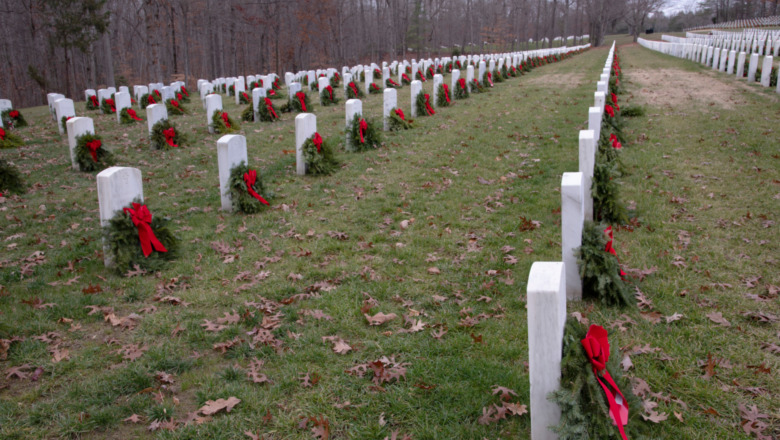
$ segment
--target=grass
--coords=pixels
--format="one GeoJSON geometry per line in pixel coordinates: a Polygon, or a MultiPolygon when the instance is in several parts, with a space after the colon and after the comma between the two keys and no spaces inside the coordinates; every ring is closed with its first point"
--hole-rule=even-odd
{"type": "MultiPolygon", "coordinates": [[[[103,268],[94,175],[71,171],[66,145],[44,107],[23,110],[32,127],[22,130],[27,146],[0,153],[23,169],[32,190],[1,205],[5,220],[0,231],[4,252],[0,260],[0,338],[25,337],[11,345],[3,370],[26,363],[44,370],[38,381],[9,379],[0,393],[0,438],[246,438],[243,431],[270,433],[275,438],[313,438],[310,429],[297,428],[302,417],[326,417],[333,438],[385,438],[395,429],[419,439],[528,438],[531,426],[527,415],[484,426],[477,422],[483,408],[500,401],[490,393],[496,384],[515,390],[520,403],[528,404],[525,284],[532,262],[560,260],[560,176],[577,168],[577,131],[583,127],[607,50],[597,49],[515,79],[418,120],[416,129],[387,134],[382,149],[360,154],[338,153],[344,167],[330,177],[297,177],[294,168],[294,114],[276,123],[243,123],[251,163],[275,193],[271,209],[251,217],[220,212],[215,146],[218,135],[209,135],[199,100],[187,104],[193,115],[172,118],[193,142],[171,152],[149,151],[145,125],[119,126],[114,117],[90,113],[98,132],[121,164],[142,169],[146,202],[154,215],[170,215],[185,255],[160,274],[124,279],[103,268]],[[242,400],[229,414],[216,414],[210,422],[152,434],[146,428],[154,418],[180,420],[209,401],[232,396],[242,400]],[[376,388],[369,377],[350,376],[343,371],[386,355],[408,364],[405,378],[376,388]],[[281,347],[250,346],[248,333],[262,324],[262,312],[244,304],[264,298],[277,304],[282,323],[273,333],[281,347]],[[113,327],[85,306],[113,306],[116,316],[142,315],[135,330],[113,327]],[[368,313],[395,313],[399,317],[379,327],[369,326],[360,309],[369,297],[379,304],[368,313]],[[54,345],[32,337],[55,331],[71,358],[54,364],[48,350],[54,345]],[[220,332],[208,332],[200,325],[234,311],[244,318],[220,332]],[[252,359],[260,359],[270,383],[254,384],[245,378],[252,359]],[[340,336],[354,349],[345,355],[335,354],[322,336],[340,336]],[[271,274],[249,290],[239,290],[243,271],[254,275],[262,270],[271,274]],[[235,248],[236,260],[228,264],[209,244],[220,240],[235,248]],[[320,281],[336,286],[311,297],[286,302],[320,281]],[[136,360],[125,360],[117,350],[132,343],[147,349],[136,360]],[[422,332],[406,333],[403,315],[429,325],[422,332]],[[187,301],[187,306],[153,301],[157,292],[187,301]],[[43,264],[23,268],[35,250],[44,252],[43,264]],[[236,339],[244,339],[222,354],[212,346],[236,339]],[[175,378],[163,388],[154,375],[162,370],[175,378]],[[37,309],[21,302],[35,298],[53,306],[37,309]],[[474,327],[462,326],[463,318],[482,315],[474,327]],[[540,222],[537,229],[521,230],[524,219],[540,222]],[[300,380],[306,373],[319,379],[308,388],[300,380]],[[143,424],[121,422],[134,413],[142,416],[143,424]],[[345,241],[330,237],[331,231],[349,234],[345,241]],[[82,293],[89,286],[101,285],[99,294],[82,293]],[[317,309],[332,319],[309,316],[317,309]],[[448,330],[437,340],[431,332],[448,330]]],[[[763,227],[763,221],[777,221],[777,150],[770,134],[778,111],[777,101],[756,86],[745,92],[739,109],[727,111],[704,104],[680,108],[679,103],[644,101],[631,70],[659,67],[705,73],[706,69],[633,46],[622,50],[628,104],[642,104],[647,114],[630,120],[623,157],[628,173],[621,180],[624,199],[635,201],[641,229],[615,232],[620,261],[634,268],[659,267],[639,285],[661,314],[683,313],[683,320],[653,325],[634,310],[603,309],[587,302],[568,305],[605,326],[627,314],[636,323],[623,332],[610,328],[612,340],[624,347],[648,343],[664,352],[634,355],[632,374],[647,381],[653,391],[682,400],[687,406],[655,398],[670,420],[649,427],[652,438],[743,438],[737,404],[756,405],[763,413],[778,414],[772,394],[780,385],[775,377],[747,366],[778,367],[777,357],[760,348],[776,338],[776,323],[761,324],[741,315],[744,310],[778,314],[776,299],[759,303],[743,295],[765,293],[765,284],[777,285],[775,226],[763,227]],[[698,364],[708,353],[731,362],[706,381],[698,364]],[[717,308],[733,324],[723,328],[704,317],[717,308]],[[687,249],[677,248],[679,229],[692,235],[687,249]],[[758,288],[745,288],[745,278],[762,276],[758,288]],[[669,203],[672,196],[686,198],[684,205],[669,203]],[[678,254],[688,267],[671,265],[678,254]],[[670,413],[680,412],[683,424],[670,413]]],[[[341,105],[315,108],[321,135],[343,137],[344,113],[341,105]]],[[[364,115],[380,122],[382,97],[374,94],[364,98],[364,115]]],[[[409,114],[409,87],[398,90],[399,105],[409,114]]],[[[223,106],[235,118],[243,109],[224,97],[223,106]]]]}

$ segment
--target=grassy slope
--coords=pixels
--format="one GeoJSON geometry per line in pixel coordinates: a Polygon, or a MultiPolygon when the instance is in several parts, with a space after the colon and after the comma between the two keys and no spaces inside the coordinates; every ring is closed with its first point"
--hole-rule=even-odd
{"type": "MultiPolygon", "coordinates": [[[[0,232],[6,250],[0,274],[8,293],[0,298],[0,337],[27,336],[28,340],[13,345],[4,368],[26,363],[43,366],[45,372],[38,382],[12,380],[0,396],[0,434],[22,438],[90,433],[96,438],[142,436],[146,426],[121,423],[123,417],[160,411],[150,395],[136,393],[155,384],[152,374],[160,369],[174,373],[177,381],[163,403],[179,420],[208,400],[234,395],[243,400],[229,415],[218,415],[210,423],[161,434],[163,438],[193,438],[218,434],[223,438],[245,438],[242,431],[259,429],[284,438],[311,438],[311,432],[296,428],[299,417],[325,415],[336,438],[383,438],[395,428],[421,439],[528,437],[527,415],[485,427],[476,423],[483,407],[499,402],[490,392],[494,384],[513,388],[527,404],[528,389],[524,289],[531,262],[560,259],[559,175],[577,168],[576,143],[606,51],[595,50],[561,64],[547,66],[419,121],[416,130],[386,135],[385,149],[363,154],[339,154],[346,167],[327,178],[295,177],[293,155],[282,153],[294,145],[293,115],[276,124],[244,124],[251,160],[277,195],[272,204],[289,206],[253,216],[220,214],[214,136],[207,134],[199,101],[188,104],[197,114],[173,120],[191,133],[192,145],[172,152],[148,152],[145,126],[119,127],[110,116],[95,116],[96,128],[123,164],[143,169],[146,201],[154,213],[172,215],[187,255],[161,275],[190,285],[188,289],[171,293],[192,304],[186,307],[151,302],[160,278],[119,278],[102,269],[94,176],[71,172],[66,147],[43,108],[24,111],[35,126],[25,132],[29,145],[20,151],[2,151],[40,184],[21,199],[6,202],[8,223],[0,232]],[[277,355],[271,348],[250,349],[246,343],[220,356],[211,345],[243,336],[259,322],[251,318],[218,333],[204,332],[203,319],[213,320],[261,296],[279,301],[327,278],[340,280],[337,289],[282,307],[283,325],[275,333],[287,351],[277,355]],[[409,363],[406,379],[373,392],[370,380],[346,375],[342,370],[386,355],[409,363]],[[449,332],[439,341],[429,330],[403,335],[401,317],[381,327],[368,327],[359,309],[368,294],[380,303],[372,312],[416,314],[425,324],[445,324],[449,332]],[[84,309],[84,305],[112,305],[122,317],[154,304],[158,311],[145,315],[136,329],[120,331],[84,309]],[[263,268],[272,274],[252,290],[234,293],[240,271],[259,272],[254,263],[279,252],[282,259],[263,268]],[[59,331],[72,359],[53,365],[44,343],[28,338],[49,331],[59,331]],[[253,357],[262,358],[272,384],[252,385],[232,369],[245,369],[253,357]],[[124,362],[105,338],[148,345],[149,350],[136,362],[124,362]],[[37,250],[45,251],[47,260],[22,279],[17,262],[37,250]],[[235,246],[239,259],[227,265],[208,244],[219,239],[235,246]],[[334,354],[321,336],[342,336],[355,350],[344,356],[334,354]],[[458,326],[466,306],[472,315],[503,313],[504,317],[486,319],[472,328],[458,326]],[[56,306],[37,311],[19,301],[35,296],[56,306]],[[322,377],[313,388],[302,388],[298,377],[308,371],[322,377]],[[538,230],[519,232],[520,216],[542,222],[538,230]],[[334,319],[327,321],[303,316],[301,309],[320,309],[334,319]],[[83,327],[73,333],[57,319],[68,316],[83,327]],[[90,284],[100,284],[104,292],[86,296],[80,290],[90,284]],[[501,246],[510,245],[518,263],[505,262],[501,246]],[[349,233],[346,242],[329,237],[328,230],[349,233]],[[333,401],[350,401],[354,408],[336,409],[333,401]],[[47,285],[80,276],[72,285],[47,285]],[[269,411],[273,419],[264,425],[260,418],[269,411]],[[302,249],[312,252],[307,258],[294,255],[302,249]],[[399,222],[416,219],[405,231],[399,222]],[[186,330],[171,338],[177,324],[186,330]]],[[[631,122],[630,137],[645,133],[651,140],[626,150],[625,198],[636,200],[641,220],[656,231],[617,232],[616,243],[624,262],[633,267],[660,266],[641,286],[663,314],[684,313],[683,321],[652,326],[635,311],[626,312],[638,323],[614,336],[621,346],[648,342],[676,359],[663,362],[656,353],[633,357],[637,375],[647,379],[654,391],[673,394],[688,403],[688,410],[661,402],[662,409],[682,412],[686,426],[673,419],[655,427],[657,436],[697,438],[705,427],[721,438],[738,436],[737,402],[755,402],[763,412],[777,411],[767,394],[754,397],[737,390],[730,377],[745,385],[777,390],[777,382],[746,367],[763,363],[775,370],[776,357],[759,349],[776,331],[737,315],[741,309],[777,311],[776,303],[756,304],[740,297],[740,269],[763,276],[762,282],[778,284],[765,260],[778,249],[767,243],[749,260],[728,261],[723,249],[746,245],[728,229],[713,229],[716,216],[737,220],[746,192],[757,206],[750,211],[773,219],[772,189],[776,165],[750,176],[751,161],[773,161],[762,125],[771,123],[726,112],[713,122],[710,114],[664,115],[664,103],[648,103],[649,116],[631,122]],[[694,238],[687,250],[672,250],[680,224],[666,224],[677,205],[669,205],[669,194],[645,194],[656,183],[675,196],[698,187],[685,174],[702,153],[680,148],[678,136],[700,137],[699,126],[720,130],[725,117],[756,125],[744,141],[763,156],[741,155],[717,142],[696,143],[723,172],[732,171],[731,156],[747,170],[706,184],[721,197],[706,202],[720,207],[696,213],[696,222],[684,222],[694,238]],[[735,365],[705,382],[696,363],[711,352],[735,365]],[[698,302],[706,297],[720,306],[733,327],[724,330],[708,320],[698,302]],[[676,254],[700,259],[682,271],[668,264],[676,254]],[[731,283],[734,289],[698,291],[711,282],[731,283]],[[703,415],[700,405],[712,406],[720,416],[703,415]],[[675,180],[660,176],[678,166],[675,180]],[[756,177],[765,183],[763,196],[755,187],[756,177]],[[728,337],[741,339],[742,345],[725,343],[728,337]]],[[[676,69],[685,64],[633,47],[623,52],[629,91],[632,68],[663,62],[676,69]]],[[[342,136],[343,100],[340,106],[315,109],[323,136],[342,136]]],[[[767,240],[773,231],[755,218],[749,223],[751,241],[767,240]]],[[[379,121],[382,96],[370,95],[364,102],[364,114],[379,121]]],[[[627,311],[595,309],[588,318],[607,324],[627,311]]],[[[756,115],[766,99],[752,94],[745,105],[756,115]]],[[[408,87],[398,91],[400,103],[409,114],[408,87]]],[[[700,195],[685,194],[691,212],[700,195]]],[[[236,117],[242,110],[224,100],[226,109],[236,117]]]]}

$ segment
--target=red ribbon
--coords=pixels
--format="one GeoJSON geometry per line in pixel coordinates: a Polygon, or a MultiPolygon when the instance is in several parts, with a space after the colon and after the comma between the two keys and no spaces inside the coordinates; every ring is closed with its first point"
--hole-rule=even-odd
{"type": "Polygon", "coordinates": [[[94,95],[90,95],[90,100],[92,104],[94,107],[98,107],[99,105],[99,103],[96,96],[94,95]]]}
{"type": "Polygon", "coordinates": [[[153,90],[153,95],[157,96],[157,99],[161,99],[161,96],[159,90],[153,90]]]}
{"type": "Polygon", "coordinates": [[[180,109],[179,102],[175,100],[170,100],[171,105],[176,108],[180,109]]]}
{"type": "Polygon", "coordinates": [[[429,98],[430,98],[429,94],[425,94],[424,96],[425,100],[425,105],[428,115],[435,115],[435,112],[431,106],[429,102],[429,98]]]}
{"type": "Polygon", "coordinates": [[[398,86],[398,84],[393,80],[392,79],[388,79],[388,81],[389,81],[391,85],[396,86],[398,86]]]}
{"type": "Polygon", "coordinates": [[[278,117],[273,107],[272,101],[268,98],[264,98],[264,101],[268,111],[272,114],[274,118],[278,118],[278,117]]]}
{"type": "Polygon", "coordinates": [[[148,98],[148,104],[155,104],[156,102],[153,96],[151,95],[149,95],[148,98]]]}
{"type": "Polygon", "coordinates": [[[148,257],[152,252],[152,247],[159,252],[167,252],[167,250],[154,234],[151,228],[150,224],[152,220],[152,216],[146,205],[142,205],[137,203],[132,203],[133,208],[124,208],[123,211],[129,214],[133,223],[137,228],[142,250],[145,257],[148,257]]]}
{"type": "Polygon", "coordinates": [[[269,96],[273,96],[276,95],[275,91],[273,90],[269,90],[269,96]]]}
{"type": "Polygon", "coordinates": [[[180,93],[176,93],[177,100],[179,100],[183,99],[183,95],[180,93]]]}
{"type": "Polygon", "coordinates": [[[138,117],[136,112],[134,109],[128,108],[127,111],[128,115],[133,119],[137,121],[142,121],[142,119],[138,117]]]}
{"type": "Polygon", "coordinates": [[[302,111],[306,112],[307,111],[305,103],[305,99],[306,95],[302,92],[298,92],[297,91],[296,96],[298,99],[302,109],[302,111]]]}
{"type": "Polygon", "coordinates": [[[425,76],[422,72],[423,71],[418,71],[417,74],[422,83],[426,81],[425,76]]]}
{"type": "Polygon", "coordinates": [[[614,104],[617,105],[618,98],[616,94],[615,93],[611,93],[611,99],[614,104]]]}
{"type": "Polygon", "coordinates": [[[246,92],[242,92],[242,95],[247,102],[251,101],[247,93],[246,92]]]}
{"type": "Polygon", "coordinates": [[[249,172],[243,175],[244,182],[246,183],[248,193],[262,203],[269,206],[269,202],[267,201],[254,190],[253,186],[257,180],[257,175],[256,170],[251,169],[247,171],[249,172]]]}
{"type": "Polygon", "coordinates": [[[410,82],[410,80],[407,75],[408,74],[403,73],[405,74],[402,74],[402,79],[410,82]]]}
{"type": "Polygon", "coordinates": [[[5,140],[6,132],[3,128],[0,128],[0,140],[5,140]]]}
{"type": "Polygon", "coordinates": [[[491,87],[493,87],[492,76],[490,72],[487,73],[487,78],[489,83],[491,87]]]}
{"type": "Polygon", "coordinates": [[[229,118],[227,113],[225,112],[224,111],[221,115],[221,117],[227,128],[231,128],[231,124],[229,122],[229,118]]]}
{"type": "Polygon", "coordinates": [[[312,141],[315,146],[317,149],[318,153],[321,152],[321,148],[323,143],[323,139],[317,131],[313,136],[312,141]]]}
{"type": "Polygon", "coordinates": [[[97,139],[87,142],[86,141],[86,146],[91,155],[94,162],[97,163],[98,161],[97,154],[97,150],[102,146],[102,142],[98,139],[97,139]]]}
{"type": "Polygon", "coordinates": [[[360,139],[361,143],[365,143],[364,137],[364,133],[367,129],[368,127],[367,123],[364,118],[363,120],[362,117],[359,122],[359,131],[360,139]]]}
{"type": "Polygon", "coordinates": [[[178,145],[174,143],[174,139],[176,134],[174,129],[175,128],[171,127],[163,131],[163,132],[167,144],[172,147],[178,147],[178,145]]]}
{"type": "Polygon", "coordinates": [[[615,115],[615,113],[613,107],[608,104],[606,104],[605,107],[605,111],[610,117],[614,117],[615,115]]]}
{"type": "Polygon", "coordinates": [[[606,365],[609,358],[609,348],[608,333],[603,327],[596,325],[591,325],[585,337],[581,342],[592,365],[594,374],[597,380],[606,394],[609,405],[610,414],[614,422],[618,427],[619,431],[623,439],[627,440],[623,427],[628,421],[628,405],[625,398],[606,369],[606,365]],[[611,389],[602,381],[602,377],[622,399],[620,404],[616,403],[616,398],[611,389]],[[603,377],[598,374],[604,369],[603,377]]]}
{"type": "Polygon", "coordinates": [[[15,119],[19,117],[19,112],[16,110],[11,110],[9,113],[9,115],[10,117],[15,119]]]}
{"type": "Polygon", "coordinates": [[[431,66],[430,68],[429,66],[428,70],[432,77],[434,74],[434,72],[431,66]]]}
{"type": "Polygon", "coordinates": [[[109,105],[112,112],[115,113],[116,111],[115,107],[115,103],[113,99],[106,99],[105,102],[109,105]]]}
{"type": "Polygon", "coordinates": [[[400,109],[396,109],[395,111],[396,115],[400,117],[400,119],[405,121],[405,117],[403,111],[400,109]]]}
{"type": "MultiPolygon", "coordinates": [[[[605,251],[613,255],[617,258],[617,253],[613,246],[613,234],[612,227],[608,226],[603,232],[608,236],[608,240],[605,247],[605,251]]],[[[624,279],[625,273],[621,267],[620,272],[621,279],[624,279]]],[[[615,137],[615,141],[617,140],[615,137]]]]}
{"type": "Polygon", "coordinates": [[[458,83],[462,90],[466,91],[466,80],[462,78],[458,80],[458,83]]]}
{"type": "Polygon", "coordinates": [[[332,86],[329,85],[325,87],[325,90],[327,90],[329,94],[329,98],[332,102],[333,100],[333,93],[332,86]]]}
{"type": "Polygon", "coordinates": [[[442,84],[443,89],[445,93],[446,102],[450,103],[449,89],[447,85],[446,84],[442,84]]]}
{"type": "Polygon", "coordinates": [[[371,83],[371,87],[375,90],[379,90],[378,86],[374,83],[371,83]]]}
{"type": "Polygon", "coordinates": [[[622,144],[618,141],[618,139],[614,133],[613,132],[610,136],[610,140],[612,144],[613,148],[617,149],[621,149],[622,148],[622,144]]]}
{"type": "Polygon", "coordinates": [[[455,62],[457,63],[455,63],[459,70],[462,67],[461,63],[458,59],[458,61],[455,62]]]}
{"type": "Polygon", "coordinates": [[[355,86],[354,82],[350,82],[348,85],[352,90],[356,98],[359,96],[358,93],[358,91],[356,85],[355,86]]]}
{"type": "Polygon", "coordinates": [[[187,87],[182,86],[181,89],[182,92],[187,96],[189,96],[189,94],[186,88],[187,87]]]}

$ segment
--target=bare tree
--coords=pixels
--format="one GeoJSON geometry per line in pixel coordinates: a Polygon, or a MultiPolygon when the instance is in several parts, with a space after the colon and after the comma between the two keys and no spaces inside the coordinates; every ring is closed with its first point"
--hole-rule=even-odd
{"type": "Polygon", "coordinates": [[[664,3],[664,0],[626,0],[624,20],[628,26],[634,42],[637,42],[639,34],[643,32],[646,19],[650,14],[659,10],[664,3]]]}

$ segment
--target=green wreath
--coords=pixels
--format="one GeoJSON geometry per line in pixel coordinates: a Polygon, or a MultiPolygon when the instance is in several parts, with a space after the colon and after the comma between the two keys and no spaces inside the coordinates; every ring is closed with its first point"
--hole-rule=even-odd
{"type": "Polygon", "coordinates": [[[408,130],[409,129],[414,128],[414,121],[410,119],[403,119],[396,113],[397,108],[390,109],[389,118],[389,130],[392,131],[408,130]]]}
{"type": "Polygon", "coordinates": [[[500,71],[497,70],[493,72],[493,79],[494,83],[501,83],[505,81],[505,79],[504,74],[500,71]]]}
{"type": "Polygon", "coordinates": [[[463,85],[465,86],[461,87],[460,79],[455,85],[454,98],[457,100],[467,99],[470,96],[468,84],[464,81],[463,85]]]}
{"type": "Polygon", "coordinates": [[[280,108],[280,111],[284,113],[295,111],[298,112],[310,112],[312,108],[311,105],[310,99],[307,93],[301,91],[297,93],[303,93],[303,99],[306,111],[302,106],[297,94],[294,96],[280,108]]]}
{"type": "Polygon", "coordinates": [[[24,192],[26,188],[21,174],[17,168],[10,163],[0,158],[0,191],[7,191],[13,193],[20,194],[24,192]]]}
{"type": "Polygon", "coordinates": [[[334,104],[336,104],[340,101],[336,95],[334,87],[331,84],[330,89],[330,94],[327,88],[322,90],[319,95],[320,95],[320,102],[322,106],[328,106],[334,104]]]}
{"type": "MultiPolygon", "coordinates": [[[[561,417],[558,425],[550,428],[559,435],[559,440],[601,439],[608,440],[619,440],[621,436],[610,415],[604,392],[594,375],[592,366],[581,342],[587,336],[587,329],[570,317],[565,324],[561,365],[560,389],[547,395],[549,400],[557,404],[561,411],[561,417]]],[[[642,404],[633,393],[631,385],[620,367],[621,355],[616,341],[610,341],[610,355],[606,367],[613,379],[625,398],[630,409],[628,422],[624,427],[627,437],[631,439],[642,440],[646,438],[643,434],[646,424],[641,418],[642,404]]]]}
{"type": "Polygon", "coordinates": [[[319,152],[313,142],[314,135],[304,142],[302,147],[306,168],[306,173],[314,175],[328,175],[333,173],[338,167],[339,163],[336,159],[334,153],[331,139],[324,139],[319,152]]]}
{"type": "Polygon", "coordinates": [[[485,91],[483,87],[476,78],[472,80],[471,84],[469,84],[470,89],[470,93],[474,94],[475,93],[481,93],[485,91]]]}
{"type": "MultiPolygon", "coordinates": [[[[150,94],[146,93],[148,94],[143,94],[140,99],[140,104],[141,108],[146,109],[150,104],[149,100],[150,96],[150,94]]],[[[156,101],[155,99],[155,103],[157,103],[156,101]]]]}
{"type": "Polygon", "coordinates": [[[15,134],[4,128],[0,127],[0,149],[5,149],[16,148],[20,147],[24,145],[23,139],[19,136],[15,134]]]}
{"type": "Polygon", "coordinates": [[[114,96],[112,93],[111,98],[105,99],[107,98],[105,98],[101,100],[101,110],[103,114],[111,114],[115,113],[115,105],[114,96]],[[111,103],[114,103],[113,109],[111,103]]]}
{"type": "Polygon", "coordinates": [[[607,242],[604,232],[606,227],[602,224],[586,221],[584,225],[582,236],[582,244],[578,251],[578,261],[579,273],[582,280],[583,296],[596,298],[605,305],[627,306],[635,304],[635,300],[626,283],[622,280],[620,266],[617,258],[605,250],[607,242]]]}
{"type": "Polygon", "coordinates": [[[253,122],[254,120],[254,112],[253,105],[251,104],[243,110],[241,114],[241,120],[245,122],[253,122]]]}
{"type": "Polygon", "coordinates": [[[488,76],[488,72],[486,72],[483,79],[482,86],[484,89],[484,91],[489,91],[491,87],[493,87],[494,86],[490,83],[494,81],[492,73],[489,78],[488,76]]]}
{"type": "Polygon", "coordinates": [[[230,134],[235,132],[240,129],[240,125],[232,118],[228,114],[227,119],[227,125],[222,117],[223,113],[227,115],[227,113],[220,110],[214,112],[212,119],[212,124],[215,134],[230,134]]]}
{"type": "Polygon", "coordinates": [[[60,121],[60,124],[64,133],[67,133],[67,121],[71,118],[76,117],[74,116],[63,116],[60,121]]]}
{"type": "MultiPolygon", "coordinates": [[[[268,207],[249,193],[248,188],[243,176],[250,171],[248,165],[243,161],[231,169],[229,178],[227,191],[231,198],[233,207],[240,212],[247,214],[254,214],[268,207]]],[[[261,175],[258,172],[256,182],[252,185],[252,189],[260,196],[267,200],[272,197],[266,192],[261,175]]]]}
{"type": "Polygon", "coordinates": [[[334,90],[338,88],[340,84],[341,78],[340,80],[340,76],[336,71],[333,76],[330,79],[330,84],[331,86],[334,90]]]}
{"type": "Polygon", "coordinates": [[[28,126],[28,124],[22,113],[20,111],[13,109],[6,109],[1,113],[2,120],[5,127],[20,128],[28,126]],[[10,116],[13,114],[15,116],[10,116]]]}
{"type": "Polygon", "coordinates": [[[420,91],[417,95],[415,99],[415,104],[416,112],[418,117],[423,116],[433,116],[428,114],[427,109],[425,105],[425,95],[424,91],[420,91]]]}
{"type": "Polygon", "coordinates": [[[272,83],[272,89],[275,90],[280,90],[282,87],[280,81],[278,77],[276,77],[272,83]]]}
{"type": "MultiPolygon", "coordinates": [[[[151,273],[161,271],[167,262],[176,259],[179,248],[179,240],[168,227],[170,219],[153,213],[150,226],[154,235],[164,246],[167,252],[161,252],[153,251],[148,257],[144,257],[139,238],[138,229],[133,223],[129,214],[119,210],[103,230],[105,238],[109,248],[109,252],[115,264],[115,269],[118,274],[123,274],[138,267],[151,273]]],[[[133,209],[132,203],[126,207],[133,209]]],[[[140,203],[137,198],[133,203],[140,203]]]]}
{"type": "MultiPolygon", "coordinates": [[[[436,103],[437,107],[445,107],[450,106],[450,102],[448,101],[447,100],[446,93],[444,88],[444,84],[443,83],[438,86],[436,103]]],[[[450,101],[452,99],[451,95],[450,97],[450,101]]]]}
{"type": "Polygon", "coordinates": [[[444,69],[447,73],[451,73],[453,69],[453,65],[452,61],[448,61],[444,67],[444,69]]]}
{"type": "Polygon", "coordinates": [[[252,101],[251,96],[245,91],[241,91],[243,92],[239,92],[239,104],[250,104],[252,101]]]}
{"type": "Polygon", "coordinates": [[[97,100],[97,96],[95,95],[89,95],[89,96],[86,100],[86,110],[96,110],[100,108],[100,104],[97,100]],[[91,97],[95,97],[95,101],[93,102],[91,97]]]}
{"type": "Polygon", "coordinates": [[[275,91],[272,89],[267,91],[267,96],[268,98],[273,100],[280,99],[286,99],[287,95],[283,93],[275,91]]]}
{"type": "Polygon", "coordinates": [[[368,90],[369,92],[369,94],[379,94],[383,93],[381,87],[380,89],[376,83],[371,83],[368,90]]]}
{"type": "Polygon", "coordinates": [[[176,128],[175,124],[173,124],[167,119],[161,119],[153,125],[150,137],[151,139],[151,145],[154,150],[172,150],[174,147],[168,144],[165,131],[172,128],[174,131],[174,135],[172,139],[173,144],[179,147],[188,143],[188,140],[185,134],[176,128]]]}
{"type": "Polygon", "coordinates": [[[407,74],[403,73],[401,79],[402,85],[409,85],[411,84],[411,80],[409,79],[407,74]]]}
{"type": "MultiPolygon", "coordinates": [[[[131,117],[129,113],[129,108],[123,108],[120,112],[120,123],[123,124],[133,124],[142,121],[138,121],[131,117]]],[[[136,116],[140,119],[141,119],[137,114],[136,116]]]]}
{"type": "Polygon", "coordinates": [[[278,113],[279,113],[273,105],[273,103],[271,103],[271,109],[269,109],[264,99],[260,99],[262,100],[258,104],[258,113],[260,121],[267,122],[273,122],[279,119],[278,113]]]}
{"type": "Polygon", "coordinates": [[[319,91],[319,82],[318,80],[314,82],[311,85],[310,89],[313,91],[319,91]]]}
{"type": "Polygon", "coordinates": [[[191,99],[188,92],[186,90],[183,86],[182,87],[181,86],[177,92],[176,90],[176,99],[180,102],[184,102],[189,103],[191,99]]]}
{"type": "Polygon", "coordinates": [[[385,87],[388,88],[393,88],[398,89],[402,87],[402,86],[390,78],[388,78],[385,82],[385,87]]]}
{"type": "Polygon", "coordinates": [[[363,97],[364,93],[358,84],[353,81],[347,85],[346,89],[346,93],[347,99],[358,99],[363,97]],[[354,89],[350,86],[354,84],[354,89]]]}
{"type": "Polygon", "coordinates": [[[76,137],[76,146],[75,150],[76,158],[80,171],[87,172],[100,171],[116,163],[113,156],[114,155],[102,146],[102,141],[100,137],[91,133],[88,133],[83,135],[76,137]],[[86,144],[93,141],[101,141],[101,146],[96,149],[96,160],[95,160],[86,144]]]}
{"type": "Polygon", "coordinates": [[[435,74],[432,67],[428,67],[428,68],[425,73],[425,77],[428,79],[433,79],[433,78],[435,74]]]}
{"type": "Polygon", "coordinates": [[[422,71],[418,70],[415,74],[414,77],[417,81],[418,80],[422,82],[425,82],[426,80],[425,76],[422,72],[422,71]]]}
{"type": "Polygon", "coordinates": [[[381,137],[381,132],[373,122],[365,118],[366,128],[363,134],[363,138],[364,142],[361,142],[360,129],[360,120],[363,119],[360,115],[356,113],[346,130],[349,141],[347,145],[349,152],[360,152],[381,147],[382,140],[381,137]]]}
{"type": "Polygon", "coordinates": [[[235,84],[231,84],[227,89],[229,93],[227,94],[231,95],[234,95],[235,89],[235,84]]]}
{"type": "Polygon", "coordinates": [[[169,115],[182,115],[187,114],[190,112],[177,101],[178,105],[173,105],[174,99],[169,99],[165,101],[166,109],[169,115]]]}

